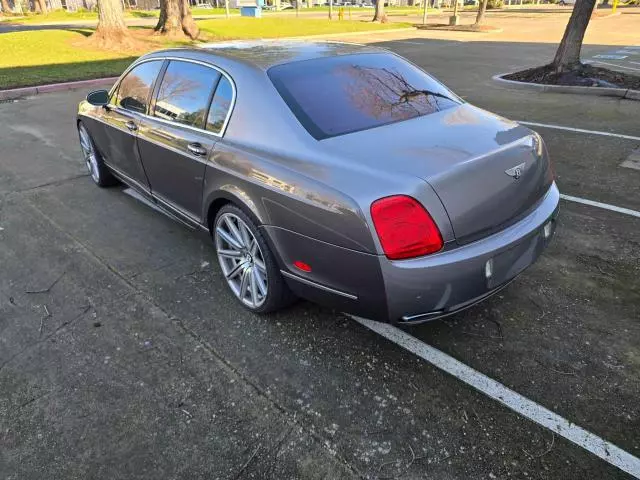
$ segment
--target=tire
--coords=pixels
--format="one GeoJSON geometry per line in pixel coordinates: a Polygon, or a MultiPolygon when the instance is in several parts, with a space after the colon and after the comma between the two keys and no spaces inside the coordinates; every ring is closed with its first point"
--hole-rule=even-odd
{"type": "Polygon", "coordinates": [[[113,176],[104,163],[102,157],[98,151],[92,138],[86,126],[80,121],[77,127],[84,160],[90,177],[99,187],[106,187],[114,185],[118,183],[117,179],[113,176]]]}
{"type": "Polygon", "coordinates": [[[261,231],[252,219],[234,204],[227,204],[220,209],[216,216],[212,229],[212,237],[221,270],[233,295],[246,309],[258,314],[273,312],[294,303],[295,297],[286,284],[281,274],[276,261],[261,231]]]}

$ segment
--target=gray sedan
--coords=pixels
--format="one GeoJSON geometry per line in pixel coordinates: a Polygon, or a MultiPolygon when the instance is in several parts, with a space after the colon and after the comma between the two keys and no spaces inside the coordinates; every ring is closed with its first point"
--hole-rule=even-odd
{"type": "Polygon", "coordinates": [[[448,315],[479,302],[504,287],[538,258],[553,236],[559,198],[545,145],[539,135],[523,126],[470,105],[418,67],[386,50],[352,44],[296,42],[239,42],[160,51],[140,57],[122,75],[110,91],[93,91],[79,106],[77,122],[84,157],[93,181],[102,187],[122,181],[172,217],[193,228],[202,228],[211,234],[219,265],[233,295],[249,310],[259,313],[274,311],[301,297],[344,311],[369,318],[406,323],[419,322],[448,315]]]}

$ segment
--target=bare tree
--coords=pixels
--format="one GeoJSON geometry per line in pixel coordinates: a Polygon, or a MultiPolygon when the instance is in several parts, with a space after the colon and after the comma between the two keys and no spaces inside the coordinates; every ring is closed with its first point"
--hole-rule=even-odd
{"type": "Polygon", "coordinates": [[[480,25],[483,20],[486,11],[488,0],[480,0],[478,11],[475,22],[475,25],[480,25]]]}
{"type": "Polygon", "coordinates": [[[181,36],[183,33],[193,39],[197,38],[199,34],[199,29],[192,17],[188,0],[161,0],[161,9],[158,23],[155,28],[155,31],[167,36],[181,36]]]}
{"type": "Polygon", "coordinates": [[[384,1],[386,0],[376,0],[375,8],[375,12],[373,20],[374,22],[378,21],[382,23],[387,23],[388,19],[385,10],[384,5],[384,1]]]}
{"type": "Polygon", "coordinates": [[[580,60],[580,53],[585,33],[590,19],[596,4],[596,0],[576,0],[572,13],[552,64],[557,73],[560,73],[574,69],[581,65],[580,60]]]}
{"type": "Polygon", "coordinates": [[[121,0],[98,0],[98,24],[96,30],[91,38],[98,42],[100,46],[107,48],[130,41],[130,36],[125,23],[121,0]]]}

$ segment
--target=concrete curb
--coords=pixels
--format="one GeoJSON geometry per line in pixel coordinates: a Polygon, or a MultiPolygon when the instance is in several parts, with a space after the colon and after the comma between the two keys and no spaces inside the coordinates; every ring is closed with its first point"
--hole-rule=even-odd
{"type": "Polygon", "coordinates": [[[593,19],[602,19],[620,16],[623,13],[619,11],[618,12],[605,14],[603,15],[597,15],[590,17],[593,19]]]}
{"type": "Polygon", "coordinates": [[[469,33],[487,34],[496,33],[502,33],[504,30],[498,27],[495,27],[490,30],[485,30],[485,31],[469,29],[459,28],[455,28],[455,26],[442,26],[430,25],[428,24],[424,26],[416,26],[416,28],[420,30],[439,31],[447,31],[469,33]]]}
{"type": "Polygon", "coordinates": [[[509,80],[501,78],[513,72],[508,72],[492,76],[492,80],[508,88],[523,90],[532,90],[544,93],[570,93],[586,95],[615,97],[623,99],[636,100],[640,101],[640,90],[636,90],[620,88],[596,87],[573,86],[563,85],[550,85],[509,80]]]}
{"type": "Polygon", "coordinates": [[[43,93],[48,93],[60,91],[64,91],[100,85],[111,82],[114,83],[118,77],[110,77],[106,78],[94,79],[87,80],[59,83],[42,85],[38,86],[20,88],[4,90],[0,90],[0,100],[8,100],[20,98],[28,96],[34,96],[43,93]]]}

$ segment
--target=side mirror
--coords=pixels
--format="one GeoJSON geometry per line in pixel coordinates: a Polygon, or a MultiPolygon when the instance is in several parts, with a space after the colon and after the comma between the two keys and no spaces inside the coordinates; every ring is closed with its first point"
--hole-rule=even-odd
{"type": "Polygon", "coordinates": [[[87,102],[94,106],[104,106],[108,105],[109,101],[109,94],[107,90],[97,90],[89,93],[86,98],[87,102]]]}

